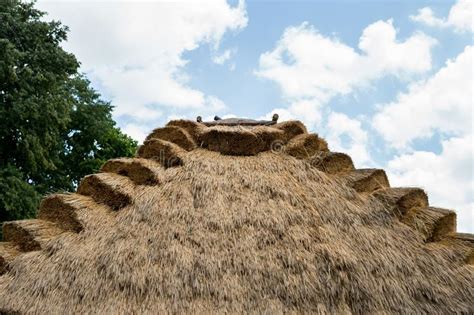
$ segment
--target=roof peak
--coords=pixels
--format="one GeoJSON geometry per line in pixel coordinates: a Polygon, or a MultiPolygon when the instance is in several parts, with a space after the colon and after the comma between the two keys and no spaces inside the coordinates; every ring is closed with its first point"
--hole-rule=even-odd
{"type": "Polygon", "coordinates": [[[204,122],[201,116],[197,116],[196,121],[203,124],[207,126],[214,126],[218,125],[223,126],[261,126],[259,125],[267,126],[277,124],[279,116],[277,113],[272,116],[272,120],[257,120],[245,118],[231,118],[223,119],[216,115],[214,118],[214,121],[210,121],[204,122]]]}
{"type": "Polygon", "coordinates": [[[308,132],[300,121],[285,121],[270,126],[236,127],[226,125],[210,126],[192,120],[175,120],[152,132],[134,158],[109,160],[101,169],[100,173],[87,176],[80,183],[76,193],[47,196],[42,202],[36,219],[6,222],[3,227],[4,240],[0,245],[0,313],[149,313],[154,312],[193,313],[290,313],[472,313],[473,291],[470,284],[474,278],[474,239],[472,235],[456,233],[456,215],[452,210],[431,207],[423,189],[391,187],[385,171],[378,169],[356,169],[349,155],[329,151],[324,140],[308,132]]]}

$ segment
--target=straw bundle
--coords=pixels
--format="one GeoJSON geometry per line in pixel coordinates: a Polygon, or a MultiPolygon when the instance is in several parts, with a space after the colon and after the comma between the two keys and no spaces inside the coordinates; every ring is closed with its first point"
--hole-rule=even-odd
{"type": "Polygon", "coordinates": [[[200,134],[199,138],[202,142],[202,146],[212,151],[216,151],[228,155],[255,155],[261,152],[271,150],[273,142],[283,142],[284,132],[278,129],[264,126],[253,127],[231,126],[213,126],[208,128],[200,134]]]}
{"type": "Polygon", "coordinates": [[[237,126],[229,128],[202,126],[198,123],[179,121],[169,123],[186,130],[199,147],[190,151],[164,139],[151,138],[138,150],[141,158],[104,166],[103,173],[84,178],[77,194],[52,196],[50,201],[43,201],[40,217],[33,223],[50,228],[20,229],[21,233],[8,233],[8,243],[0,243],[0,312],[43,313],[241,313],[246,312],[331,314],[336,313],[473,313],[474,288],[473,249],[472,236],[456,234],[453,225],[453,212],[430,209],[426,195],[421,189],[390,188],[379,171],[355,173],[345,157],[327,166],[328,172],[313,163],[316,156],[329,157],[321,139],[308,134],[301,124],[265,126],[265,137],[253,137],[262,131],[237,126]],[[157,162],[161,153],[168,158],[179,158],[180,163],[166,168],[157,162]],[[274,150],[267,137],[280,141],[285,150],[274,150]],[[288,153],[305,151],[296,158],[288,153]],[[152,184],[143,178],[157,178],[152,184]],[[23,246],[35,242],[35,248],[23,246]],[[267,143],[256,149],[251,146],[267,143]]]}
{"type": "Polygon", "coordinates": [[[303,123],[299,121],[286,121],[274,125],[273,128],[281,130],[284,132],[286,140],[290,140],[298,135],[307,133],[307,130],[303,123]]]}
{"type": "Polygon", "coordinates": [[[320,138],[315,134],[300,134],[289,141],[286,147],[285,152],[288,154],[297,158],[305,158],[309,159],[314,156],[321,152],[328,151],[328,147],[326,141],[320,138]]]}
{"type": "Polygon", "coordinates": [[[186,131],[194,141],[198,141],[198,135],[203,132],[206,128],[205,126],[199,123],[193,121],[187,120],[173,120],[169,122],[168,122],[166,126],[174,126],[179,127],[186,131]]]}
{"type": "Polygon", "coordinates": [[[96,202],[109,205],[113,210],[117,210],[132,202],[133,191],[133,187],[131,187],[130,182],[126,177],[117,175],[110,173],[103,173],[101,174],[88,175],[82,180],[78,188],[78,193],[85,196],[91,196],[96,202]]]}
{"type": "Polygon", "coordinates": [[[123,159],[113,159],[106,162],[101,168],[101,172],[108,173],[115,173],[124,176],[128,177],[137,184],[148,185],[154,185],[159,184],[160,170],[154,161],[143,159],[123,159]]]}
{"type": "Polygon", "coordinates": [[[159,128],[155,129],[146,139],[147,140],[155,138],[165,140],[176,144],[188,151],[193,149],[196,147],[196,143],[189,133],[184,129],[177,126],[165,126],[167,127],[159,128]]]}
{"type": "Polygon", "coordinates": [[[162,166],[167,167],[179,166],[183,164],[183,157],[185,152],[182,148],[175,144],[166,140],[158,139],[153,138],[145,141],[143,145],[139,147],[137,151],[137,155],[142,158],[148,159],[152,159],[162,164],[162,166]]]}
{"type": "Polygon", "coordinates": [[[326,173],[331,174],[336,174],[338,173],[352,171],[354,167],[352,160],[349,156],[343,153],[335,152],[319,152],[309,159],[312,166],[326,173]]]}
{"type": "Polygon", "coordinates": [[[348,185],[354,189],[359,192],[366,192],[370,193],[376,190],[384,188],[390,186],[386,175],[384,170],[378,169],[359,169],[347,172],[347,173],[341,177],[346,181],[345,184],[348,185]]]}
{"type": "Polygon", "coordinates": [[[41,245],[45,243],[58,234],[61,233],[60,229],[52,222],[41,220],[33,219],[31,220],[23,220],[6,222],[3,226],[3,237],[5,241],[15,240],[18,244],[19,249],[22,251],[32,251],[41,249],[41,245]]]}

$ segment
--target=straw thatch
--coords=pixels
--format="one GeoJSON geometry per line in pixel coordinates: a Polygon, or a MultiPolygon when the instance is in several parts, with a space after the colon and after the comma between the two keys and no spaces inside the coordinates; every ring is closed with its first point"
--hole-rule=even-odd
{"type": "Polygon", "coordinates": [[[351,158],[347,155],[343,153],[337,152],[319,152],[309,159],[312,166],[326,173],[330,174],[345,173],[354,170],[354,166],[351,158]]]}
{"type": "Polygon", "coordinates": [[[315,134],[301,134],[296,136],[287,143],[285,148],[285,152],[290,155],[297,158],[305,158],[309,159],[314,156],[321,152],[328,151],[328,147],[326,141],[320,138],[315,134]]]}
{"type": "Polygon", "coordinates": [[[193,150],[196,146],[196,144],[189,133],[184,129],[177,126],[165,126],[167,127],[159,128],[155,129],[146,139],[147,140],[155,138],[165,140],[176,144],[188,151],[193,150]]]}
{"type": "Polygon", "coordinates": [[[41,203],[37,219],[9,222],[4,225],[4,242],[0,243],[0,313],[43,313],[47,314],[82,313],[240,313],[244,312],[345,314],[396,313],[470,314],[474,312],[474,239],[472,235],[456,233],[454,212],[429,206],[427,195],[419,188],[391,188],[383,170],[371,169],[356,170],[349,156],[340,153],[329,152],[325,141],[307,131],[301,122],[287,122],[266,126],[208,126],[198,122],[179,120],[154,131],[139,149],[136,158],[111,160],[104,165],[100,173],[85,177],[75,194],[57,194],[49,196],[41,203]]]}
{"type": "Polygon", "coordinates": [[[150,160],[144,159],[134,159],[120,158],[118,159],[113,159],[106,162],[101,168],[101,172],[108,173],[115,173],[130,178],[135,184],[142,185],[155,185],[159,184],[160,180],[160,176],[161,170],[156,163],[150,160]]]}

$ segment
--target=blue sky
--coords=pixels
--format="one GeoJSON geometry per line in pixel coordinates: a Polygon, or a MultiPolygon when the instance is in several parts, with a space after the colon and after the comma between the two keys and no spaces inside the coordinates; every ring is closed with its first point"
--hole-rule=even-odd
{"type": "Polygon", "coordinates": [[[198,115],[211,118],[215,115],[261,118],[278,111],[282,119],[302,119],[311,131],[318,133],[327,139],[332,150],[350,153],[358,167],[380,167],[385,169],[393,186],[420,186],[428,192],[431,204],[458,210],[458,230],[474,232],[473,120],[472,81],[472,4],[468,1],[227,1],[223,0],[193,2],[127,1],[40,1],[37,6],[51,14],[46,18],[58,19],[70,27],[69,41],[63,47],[75,54],[82,63],[82,68],[98,91],[116,107],[114,117],[125,132],[140,141],[152,129],[165,124],[169,119],[180,117],[193,119],[198,115]]]}

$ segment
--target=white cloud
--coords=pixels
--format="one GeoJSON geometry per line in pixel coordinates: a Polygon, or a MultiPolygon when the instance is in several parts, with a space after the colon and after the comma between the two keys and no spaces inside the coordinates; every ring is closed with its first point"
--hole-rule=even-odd
{"type": "Polygon", "coordinates": [[[401,78],[405,78],[413,74],[419,74],[431,69],[431,48],[437,41],[421,33],[416,33],[403,41],[397,40],[397,31],[393,25],[392,20],[375,22],[364,29],[359,40],[358,48],[360,52],[335,38],[324,36],[308,23],[304,23],[298,26],[287,28],[273,50],[264,53],[260,56],[259,67],[254,73],[258,76],[276,82],[282,91],[283,98],[289,103],[288,108],[282,108],[273,110],[288,116],[303,120],[312,128],[321,121],[323,107],[334,97],[350,93],[359,88],[368,86],[374,81],[388,75],[393,75],[401,78]]]}
{"type": "Polygon", "coordinates": [[[418,10],[418,15],[411,15],[410,18],[414,21],[425,24],[432,27],[437,27],[442,28],[453,27],[456,32],[474,32],[474,23],[472,13],[473,8],[473,4],[468,0],[458,0],[453,6],[450,10],[448,18],[439,18],[435,16],[431,8],[427,7],[418,10]]]}
{"type": "Polygon", "coordinates": [[[207,111],[216,112],[223,110],[226,106],[224,102],[218,98],[214,96],[208,96],[206,100],[207,105],[208,103],[207,111]]]}
{"type": "Polygon", "coordinates": [[[431,69],[431,47],[437,43],[434,39],[418,32],[403,40],[397,39],[397,31],[394,27],[392,20],[375,22],[364,29],[358,43],[358,51],[335,38],[324,36],[307,23],[287,28],[273,50],[264,53],[260,56],[259,65],[256,75],[276,82],[282,91],[283,98],[289,103],[288,107],[275,109],[265,117],[269,117],[276,111],[282,119],[291,118],[300,119],[311,129],[324,123],[325,136],[332,150],[347,152],[352,156],[359,167],[374,165],[368,154],[368,135],[359,121],[340,113],[330,113],[326,122],[323,118],[324,107],[334,96],[352,93],[357,89],[369,86],[374,81],[390,75],[405,79],[415,74],[423,73],[431,69]]]}
{"type": "Polygon", "coordinates": [[[231,50],[232,49],[227,49],[222,53],[218,55],[216,55],[212,57],[212,61],[217,64],[222,65],[232,57],[236,52],[236,50],[235,49],[231,50]]]}
{"type": "Polygon", "coordinates": [[[292,99],[310,98],[324,103],[337,94],[346,94],[352,91],[386,75],[400,76],[417,73],[421,73],[431,69],[431,47],[435,44],[435,40],[421,33],[416,33],[401,43],[396,37],[397,32],[393,25],[391,19],[387,21],[378,21],[368,26],[363,32],[358,47],[362,53],[336,39],[324,36],[306,22],[299,26],[287,28],[273,51],[266,52],[260,56],[259,67],[255,74],[261,77],[272,80],[279,84],[285,97],[292,99]]]}
{"type": "Polygon", "coordinates": [[[472,135],[466,135],[468,136],[452,138],[448,140],[442,141],[442,152],[438,155],[432,152],[420,151],[396,157],[388,163],[387,170],[392,186],[418,186],[424,188],[428,193],[431,205],[457,210],[458,218],[458,230],[472,232],[474,228],[474,186],[473,161],[474,153],[472,143],[473,139],[472,135]]]}
{"type": "Polygon", "coordinates": [[[306,99],[296,100],[288,107],[286,108],[277,108],[268,113],[264,116],[258,119],[265,119],[270,120],[275,112],[279,115],[279,121],[294,120],[300,120],[310,129],[317,125],[321,123],[322,119],[321,110],[321,105],[318,101],[306,99]]]}
{"type": "Polygon", "coordinates": [[[362,167],[374,164],[373,163],[368,152],[368,137],[367,132],[363,129],[360,121],[355,119],[350,119],[347,115],[340,113],[332,112],[329,116],[327,124],[325,129],[328,131],[325,137],[329,144],[331,150],[334,151],[344,152],[350,155],[354,161],[356,167],[362,167]]]}
{"type": "Polygon", "coordinates": [[[155,109],[146,107],[141,107],[134,112],[134,116],[133,117],[142,121],[157,121],[155,120],[162,116],[161,112],[155,109]]]}
{"type": "MultiPolygon", "coordinates": [[[[291,120],[301,120],[297,117],[286,108],[275,108],[270,112],[258,118],[260,120],[271,120],[271,119],[274,114],[278,114],[279,116],[278,122],[286,121],[291,120]]],[[[306,122],[305,125],[307,125],[306,122]]]]}
{"type": "Polygon", "coordinates": [[[447,22],[443,20],[434,16],[434,13],[431,8],[427,7],[418,10],[418,14],[416,16],[414,15],[410,15],[410,19],[414,21],[422,23],[432,27],[445,27],[447,22]]]}
{"type": "Polygon", "coordinates": [[[417,138],[429,138],[437,130],[446,135],[464,135],[472,133],[473,113],[473,81],[472,66],[473,50],[472,46],[468,46],[453,60],[448,60],[445,66],[427,80],[410,85],[408,92],[398,95],[396,101],[388,104],[382,105],[380,111],[374,116],[373,123],[374,128],[393,146],[399,148],[405,147],[417,138]]]}
{"type": "Polygon", "coordinates": [[[240,1],[237,6],[232,7],[224,0],[210,0],[198,3],[190,1],[170,2],[80,2],[76,1],[56,2],[40,1],[37,7],[50,13],[49,18],[57,19],[70,27],[69,39],[65,44],[65,48],[75,54],[82,63],[81,69],[94,81],[99,82],[102,92],[111,97],[115,108],[115,116],[128,115],[140,121],[144,118],[148,120],[158,115],[150,112],[156,109],[160,114],[164,107],[184,110],[193,109],[202,112],[224,108],[223,102],[216,97],[191,87],[185,68],[188,61],[184,59],[183,54],[194,49],[203,44],[210,44],[216,50],[225,32],[240,30],[248,24],[244,1],[240,1]]]}
{"type": "Polygon", "coordinates": [[[142,143],[146,137],[151,131],[151,128],[149,128],[143,125],[133,124],[127,124],[125,127],[121,128],[124,133],[136,140],[140,143],[142,143]]]}

